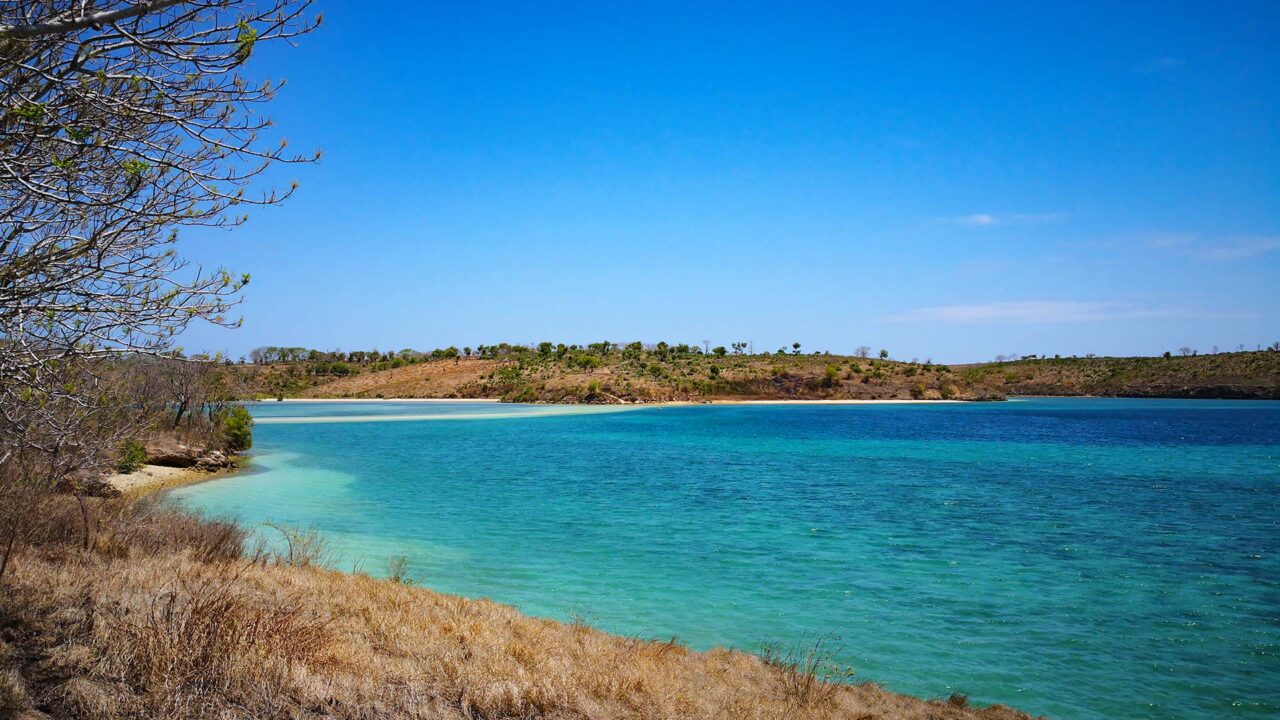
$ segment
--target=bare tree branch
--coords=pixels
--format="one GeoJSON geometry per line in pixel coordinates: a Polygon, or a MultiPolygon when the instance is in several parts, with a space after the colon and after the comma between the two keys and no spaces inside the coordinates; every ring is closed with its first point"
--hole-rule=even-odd
{"type": "Polygon", "coordinates": [[[36,36],[72,33],[92,27],[98,27],[147,13],[157,11],[185,0],[145,0],[132,5],[87,15],[83,14],[63,20],[29,25],[0,25],[0,39],[9,38],[32,38],[36,36]]]}

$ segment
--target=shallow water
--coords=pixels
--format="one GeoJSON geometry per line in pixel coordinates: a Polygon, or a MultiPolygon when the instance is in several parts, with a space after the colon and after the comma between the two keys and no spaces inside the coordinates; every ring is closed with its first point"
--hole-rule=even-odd
{"type": "Polygon", "coordinates": [[[610,631],[753,649],[768,641],[811,641],[818,633],[838,635],[839,661],[894,690],[932,697],[962,691],[981,703],[1001,702],[1058,718],[1275,718],[1280,712],[1280,402],[1039,399],[992,404],[654,407],[600,413],[598,408],[436,403],[267,403],[256,406],[254,472],[170,492],[190,507],[256,524],[267,520],[320,529],[341,553],[343,565],[379,574],[392,556],[408,555],[414,575],[434,589],[512,603],[530,614],[581,618],[610,631]]]}

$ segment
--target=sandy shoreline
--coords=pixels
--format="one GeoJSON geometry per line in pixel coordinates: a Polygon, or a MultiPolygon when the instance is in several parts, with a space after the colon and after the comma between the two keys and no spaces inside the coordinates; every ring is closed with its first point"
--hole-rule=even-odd
{"type": "Polygon", "coordinates": [[[141,495],[175,487],[197,483],[228,476],[236,472],[241,468],[232,468],[210,472],[193,468],[183,468],[153,465],[144,465],[134,472],[126,474],[117,473],[104,478],[104,482],[108,483],[125,495],[141,495]]]}
{"type": "Polygon", "coordinates": [[[345,402],[371,403],[386,402],[442,403],[488,403],[499,404],[501,400],[486,398],[287,398],[280,400],[271,398],[257,401],[262,404],[289,403],[345,402]]]}
{"type": "MultiPolygon", "coordinates": [[[[816,405],[909,404],[950,404],[972,402],[964,400],[888,399],[764,399],[730,400],[711,400],[608,403],[604,405],[673,406],[700,405],[816,405]]],[[[287,398],[282,401],[274,400],[257,401],[263,404],[284,403],[456,403],[534,405],[554,405],[563,403],[503,403],[499,400],[486,398],[287,398]]],[[[577,405],[596,405],[593,403],[567,403],[577,405]]]]}
{"type": "Polygon", "coordinates": [[[712,400],[709,404],[742,405],[832,405],[893,404],[945,404],[971,402],[962,400],[888,399],[786,399],[782,400],[712,400]]]}

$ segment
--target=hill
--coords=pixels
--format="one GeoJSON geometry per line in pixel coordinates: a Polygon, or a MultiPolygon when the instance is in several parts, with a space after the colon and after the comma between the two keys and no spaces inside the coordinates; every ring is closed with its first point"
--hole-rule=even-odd
{"type": "Polygon", "coordinates": [[[1109,358],[1048,358],[966,366],[957,369],[968,382],[1010,395],[1031,396],[1075,396],[1084,395],[1126,397],[1280,399],[1280,351],[1257,351],[1188,356],[1109,358]]]}
{"type": "Polygon", "coordinates": [[[341,361],[338,375],[331,360],[305,360],[234,366],[242,385],[259,396],[323,398],[490,398],[518,402],[594,403],[759,400],[997,400],[1012,396],[1082,396],[1217,398],[1280,398],[1280,352],[1262,351],[1179,357],[1097,357],[1043,358],[954,366],[854,356],[704,352],[685,346],[641,347],[638,342],[624,347],[603,343],[583,347],[545,344],[536,349],[505,345],[488,348],[489,353],[467,356],[452,349],[407,359],[401,357],[354,364],[341,361]]]}

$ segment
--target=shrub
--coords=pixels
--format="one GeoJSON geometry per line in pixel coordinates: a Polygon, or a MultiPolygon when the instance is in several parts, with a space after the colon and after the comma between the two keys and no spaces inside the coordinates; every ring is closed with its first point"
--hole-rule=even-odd
{"type": "Polygon", "coordinates": [[[831,388],[836,382],[839,370],[838,366],[831,364],[827,364],[824,369],[824,374],[820,381],[821,388],[831,388]]]}
{"type": "Polygon", "coordinates": [[[536,402],[539,398],[538,392],[532,385],[523,385],[517,390],[506,395],[501,399],[505,402],[516,403],[529,403],[536,402]]]}
{"type": "Polygon", "coordinates": [[[247,409],[242,405],[236,405],[231,407],[222,419],[221,426],[223,436],[227,449],[234,451],[241,451],[249,449],[252,445],[252,434],[253,418],[247,409]]]}
{"type": "Polygon", "coordinates": [[[288,526],[267,522],[264,527],[277,531],[284,541],[283,546],[262,545],[256,549],[253,558],[255,562],[272,562],[277,565],[296,567],[311,567],[332,568],[334,556],[325,540],[315,528],[300,530],[288,526]]]}
{"type": "Polygon", "coordinates": [[[809,708],[833,706],[841,682],[849,682],[855,676],[852,668],[840,666],[832,661],[836,653],[827,647],[833,636],[820,636],[810,644],[798,642],[788,648],[783,648],[776,644],[766,644],[760,653],[761,661],[779,672],[785,701],[794,707],[809,708]]]}
{"type": "Polygon", "coordinates": [[[135,439],[128,439],[121,445],[121,454],[115,466],[116,472],[127,474],[138,470],[145,462],[147,458],[146,451],[142,444],[135,439]]]}
{"type": "Polygon", "coordinates": [[[415,582],[409,577],[410,563],[407,555],[399,555],[391,558],[387,564],[387,578],[393,582],[406,585],[411,585],[415,582]]]}

